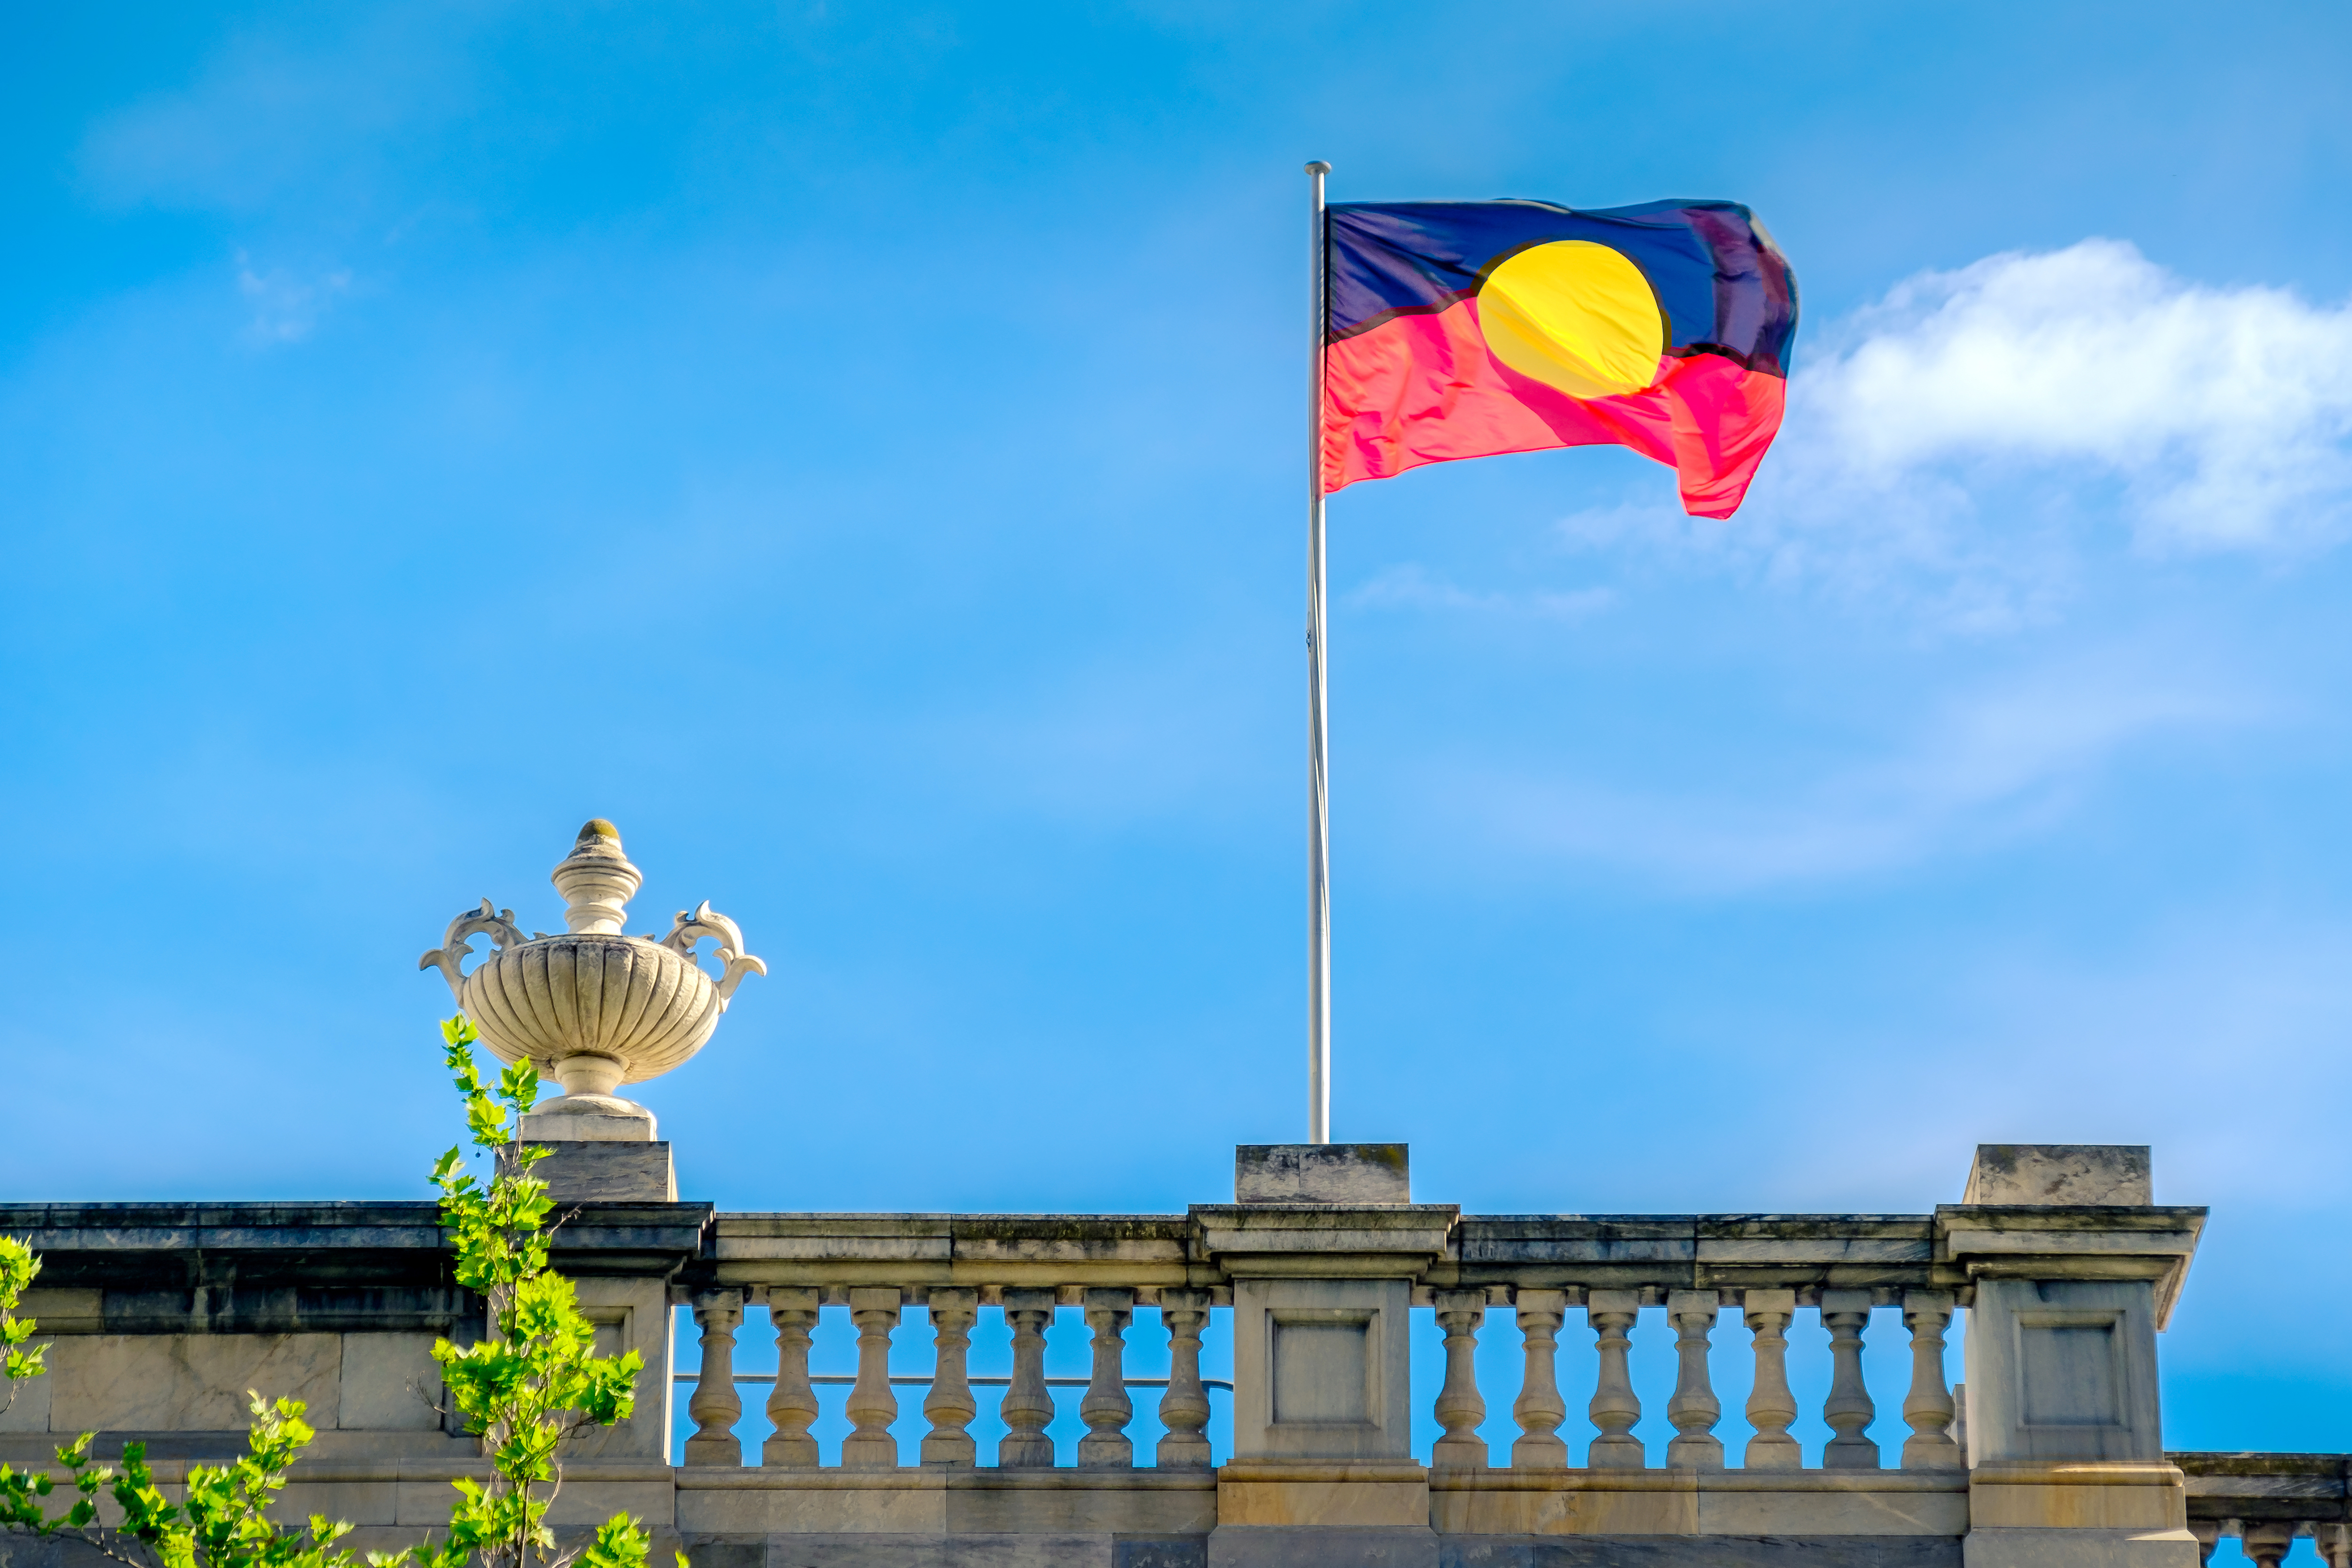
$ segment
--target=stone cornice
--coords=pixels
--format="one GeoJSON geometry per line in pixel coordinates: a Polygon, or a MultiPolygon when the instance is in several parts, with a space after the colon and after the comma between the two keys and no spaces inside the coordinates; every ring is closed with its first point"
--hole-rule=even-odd
{"type": "MultiPolygon", "coordinates": [[[[39,1316],[50,1332],[128,1333],[344,1332],[356,1330],[457,1332],[481,1320],[479,1300],[455,1282],[452,1254],[433,1201],[388,1202],[217,1202],[0,1205],[0,1233],[24,1239],[41,1259],[39,1316]]],[[[560,1269],[572,1274],[668,1277],[699,1255],[713,1210],[708,1204],[577,1204],[559,1209],[551,1250],[560,1269]]]]}
{"type": "Polygon", "coordinates": [[[1970,1281],[1986,1277],[2052,1280],[2153,1279],[2158,1328],[2166,1327],[2181,1291],[2209,1212],[2206,1207],[2177,1206],[2030,1206],[1942,1205],[1936,1209],[1938,1261],[1963,1270],[1970,1281]]]}
{"type": "Polygon", "coordinates": [[[1445,1258],[1461,1214],[1456,1205],[1405,1204],[1355,1206],[1302,1205],[1195,1205],[1189,1211],[1201,1251],[1229,1276],[1267,1278],[1419,1278],[1445,1258]]]}

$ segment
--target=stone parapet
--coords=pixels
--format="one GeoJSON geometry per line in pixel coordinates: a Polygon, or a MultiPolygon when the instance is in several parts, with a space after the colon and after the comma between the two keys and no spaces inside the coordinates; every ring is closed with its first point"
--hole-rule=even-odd
{"type": "MultiPolygon", "coordinates": [[[[469,1343],[485,1327],[483,1301],[459,1285],[435,1202],[351,1203],[0,1205],[0,1232],[26,1241],[43,1267],[22,1308],[50,1339],[47,1375],[27,1381],[0,1419],[0,1460],[46,1459],[58,1443],[90,1430],[103,1456],[140,1440],[156,1458],[217,1460],[244,1451],[249,1390],[300,1399],[318,1435],[312,1452],[340,1461],[406,1457],[444,1464],[476,1448],[450,1415],[431,1347],[436,1337],[469,1343]]],[[[613,1343],[639,1349],[649,1370],[643,1413],[627,1426],[585,1437],[583,1456],[619,1453],[659,1463],[667,1458],[669,1352],[667,1282],[701,1253],[712,1210],[708,1204],[571,1204],[550,1245],[556,1265],[574,1280],[584,1312],[613,1343]]]]}
{"type": "MultiPolygon", "coordinates": [[[[1968,1191],[1979,1199],[1923,1214],[1463,1215],[1452,1205],[1411,1202],[1402,1145],[1264,1145],[1237,1155],[1237,1201],[1159,1215],[716,1214],[706,1205],[565,1197],[551,1244],[605,1350],[637,1349],[647,1367],[632,1422],[583,1434],[568,1460],[562,1529],[625,1508],[689,1550],[698,1568],[1013,1563],[1045,1568],[1544,1568],[1803,1563],[1806,1568],[2186,1568],[2179,1552],[2223,1530],[2318,1532],[2336,1568],[2352,1568],[2344,1461],[2164,1463],[2155,1344],[2206,1220],[2202,1208],[2073,1199],[2147,1196],[2147,1161],[2133,1150],[1988,1145],[1968,1191]],[[672,1468],[671,1367],[681,1306],[700,1341],[684,1467],[672,1468]],[[1966,1425],[1945,1375],[1946,1337],[1963,1312],[1971,1339],[1966,1425]],[[1632,1354],[1654,1312],[1675,1336],[1673,1390],[1632,1354]],[[1736,1413],[1711,1383],[1728,1337],[1751,1370],[1736,1413]],[[1444,1385],[1412,1388],[1413,1340],[1443,1333],[1444,1385]],[[1909,1385],[1895,1390],[1864,1359],[1907,1334],[1909,1385]],[[1202,1375],[1202,1343],[1231,1333],[1233,1378],[1202,1375]],[[742,1424],[756,1389],[773,1433],[747,1447],[742,1424]],[[1827,1338],[1828,1388],[1790,1367],[1827,1338]],[[1509,1387],[1495,1387],[1494,1335],[1511,1335],[1509,1387]],[[1444,1435],[1418,1453],[1413,1423],[1433,1416],[1444,1435]],[[1816,1413],[1834,1434],[1825,1448],[1802,1436],[1816,1413]],[[1149,1407],[1165,1437],[1129,1432],[1149,1407]],[[1501,1407],[1519,1436],[1494,1440],[1501,1407]],[[967,1431],[986,1412],[1003,1434],[967,1431]]],[[[479,1467],[445,1416],[430,1343],[480,1332],[480,1304],[455,1286],[433,1203],[287,1205],[22,1205],[0,1208],[0,1231],[28,1237],[47,1269],[26,1307],[52,1339],[51,1366],[0,1419],[0,1458],[37,1458],[78,1429],[100,1430],[101,1452],[138,1436],[166,1461],[222,1458],[242,1445],[245,1388],[304,1398],[321,1434],[287,1500],[353,1520],[373,1547],[446,1519],[448,1479],[479,1467]]],[[[619,1159],[640,1186],[667,1176],[664,1146],[643,1139],[587,1150],[578,1170],[619,1159]]]]}

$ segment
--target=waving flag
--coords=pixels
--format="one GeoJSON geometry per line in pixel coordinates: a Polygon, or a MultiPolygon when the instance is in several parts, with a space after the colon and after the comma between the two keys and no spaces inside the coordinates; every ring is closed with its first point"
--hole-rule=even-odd
{"type": "Polygon", "coordinates": [[[1330,205],[1327,214],[1328,316],[1324,338],[1320,468],[1324,493],[1437,461],[1587,444],[1619,444],[1675,468],[1685,511],[1722,518],[1735,512],[1780,424],[1798,299],[1791,269],[1747,206],[1723,201],[1667,202],[1589,212],[1529,201],[1330,205]]]}

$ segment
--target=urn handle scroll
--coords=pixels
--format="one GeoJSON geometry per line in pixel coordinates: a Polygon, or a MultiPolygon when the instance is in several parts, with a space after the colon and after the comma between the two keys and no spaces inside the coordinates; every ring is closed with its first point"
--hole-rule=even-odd
{"type": "Polygon", "coordinates": [[[697,942],[706,936],[719,940],[715,955],[723,966],[723,973],[716,983],[716,992],[723,1007],[746,974],[768,975],[765,961],[745,951],[745,941],[735,920],[713,911],[707,899],[690,912],[678,911],[672,928],[660,944],[693,962],[697,942]]]}
{"type": "Polygon", "coordinates": [[[438,967],[462,1008],[465,975],[460,965],[472,955],[471,939],[478,935],[488,935],[496,950],[502,951],[521,946],[527,937],[513,923],[513,910],[495,910],[490,900],[485,896],[478,909],[456,917],[446,931],[443,946],[421,956],[418,969],[438,967]]]}

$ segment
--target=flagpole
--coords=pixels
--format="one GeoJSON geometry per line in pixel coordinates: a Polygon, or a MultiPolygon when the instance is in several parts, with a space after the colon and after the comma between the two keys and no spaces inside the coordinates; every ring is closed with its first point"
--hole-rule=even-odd
{"type": "Polygon", "coordinates": [[[1324,393],[1324,352],[1328,319],[1328,259],[1325,180],[1332,166],[1317,160],[1304,165],[1311,183],[1312,239],[1307,467],[1308,491],[1308,576],[1307,626],[1309,732],[1309,822],[1308,1141],[1318,1145],[1329,1143],[1330,1039],[1330,930],[1328,878],[1328,747],[1326,657],[1326,507],[1321,455],[1324,393]]]}

